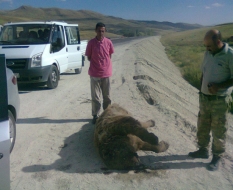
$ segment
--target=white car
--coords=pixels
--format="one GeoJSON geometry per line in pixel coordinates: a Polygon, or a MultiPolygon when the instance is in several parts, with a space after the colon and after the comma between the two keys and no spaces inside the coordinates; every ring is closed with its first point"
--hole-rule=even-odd
{"type": "Polygon", "coordinates": [[[9,124],[10,130],[9,128],[10,134],[11,145],[10,148],[10,152],[12,152],[15,143],[16,135],[16,122],[19,112],[20,105],[20,101],[18,91],[17,79],[13,72],[10,69],[6,68],[7,85],[8,101],[8,108],[9,124]]]}

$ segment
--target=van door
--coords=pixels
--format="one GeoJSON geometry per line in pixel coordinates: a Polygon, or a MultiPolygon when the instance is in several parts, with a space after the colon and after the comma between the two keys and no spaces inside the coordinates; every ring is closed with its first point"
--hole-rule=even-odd
{"type": "Polygon", "coordinates": [[[6,72],[5,57],[2,53],[0,56],[0,79],[1,77],[0,83],[0,87],[1,91],[0,96],[0,189],[9,190],[10,190],[10,146],[9,127],[8,110],[7,89],[6,72]]]}
{"type": "Polygon", "coordinates": [[[71,69],[81,68],[82,66],[82,54],[80,44],[80,39],[79,30],[77,25],[68,25],[70,26],[65,26],[65,30],[67,43],[68,53],[68,68],[71,69]]]}
{"type": "Polygon", "coordinates": [[[55,61],[56,60],[59,64],[60,69],[60,73],[61,73],[65,72],[68,68],[68,59],[67,48],[65,47],[65,43],[64,30],[62,26],[58,25],[54,25],[53,28],[51,39],[51,55],[55,61]]]}

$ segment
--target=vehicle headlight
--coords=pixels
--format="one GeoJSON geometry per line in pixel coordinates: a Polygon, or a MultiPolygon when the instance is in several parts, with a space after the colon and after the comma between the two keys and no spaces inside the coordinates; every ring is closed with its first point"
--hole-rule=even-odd
{"type": "Polygon", "coordinates": [[[42,53],[41,53],[34,55],[32,58],[31,63],[31,67],[41,67],[41,63],[42,53]]]}

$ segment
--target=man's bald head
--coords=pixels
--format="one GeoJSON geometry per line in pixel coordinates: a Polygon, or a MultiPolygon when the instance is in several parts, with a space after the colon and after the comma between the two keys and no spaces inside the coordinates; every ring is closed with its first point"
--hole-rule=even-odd
{"type": "Polygon", "coordinates": [[[222,36],[219,30],[213,29],[211,30],[209,30],[206,34],[204,39],[212,39],[215,44],[218,40],[222,41],[222,36]]]}
{"type": "Polygon", "coordinates": [[[215,54],[219,52],[223,46],[224,44],[222,42],[222,36],[220,32],[221,31],[219,31],[215,29],[211,29],[213,30],[209,30],[205,35],[204,40],[204,44],[206,48],[206,50],[213,54],[215,54]]]}

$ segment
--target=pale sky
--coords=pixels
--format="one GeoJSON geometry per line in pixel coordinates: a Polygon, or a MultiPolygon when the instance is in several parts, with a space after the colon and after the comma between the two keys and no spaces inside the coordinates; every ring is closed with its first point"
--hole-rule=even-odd
{"type": "Polygon", "coordinates": [[[46,0],[0,0],[0,10],[11,10],[16,9],[23,5],[31,6],[38,8],[49,8],[53,7],[66,9],[79,10],[89,10],[103,14],[107,16],[112,16],[119,17],[125,19],[141,20],[166,21],[172,22],[174,23],[181,22],[193,24],[209,25],[220,24],[226,23],[233,22],[233,0],[165,0],[46,0]]]}

